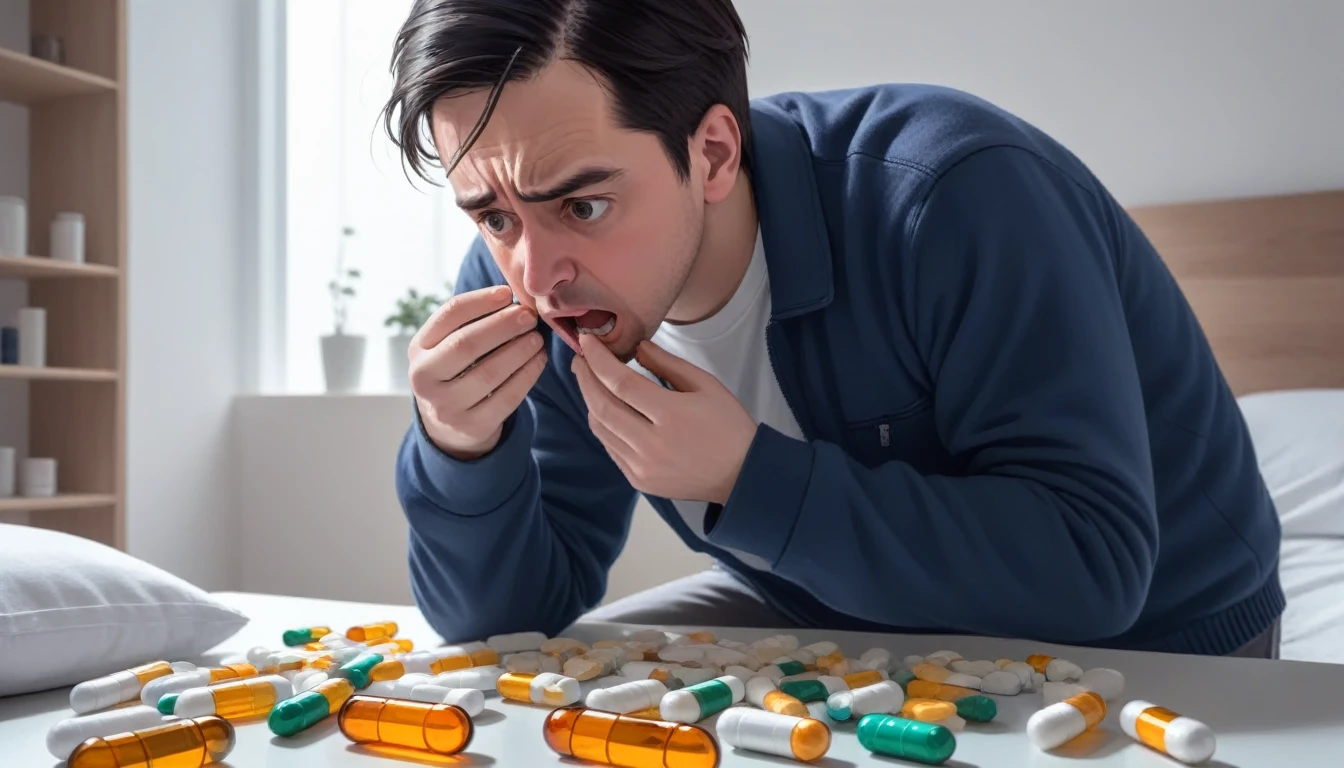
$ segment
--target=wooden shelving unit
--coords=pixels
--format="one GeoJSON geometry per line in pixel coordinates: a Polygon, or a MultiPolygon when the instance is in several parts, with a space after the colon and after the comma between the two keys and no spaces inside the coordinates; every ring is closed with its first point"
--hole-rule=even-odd
{"type": "Polygon", "coordinates": [[[0,365],[0,378],[27,380],[29,401],[27,455],[57,458],[59,495],[48,498],[0,498],[0,512],[27,512],[30,524],[69,532],[125,549],[126,270],[126,0],[30,0],[31,32],[58,35],[64,42],[65,62],[57,65],[20,52],[0,48],[0,100],[27,107],[29,118],[28,179],[29,257],[0,257],[0,280],[26,281],[29,305],[47,309],[47,368],[0,365]],[[46,258],[49,221],[60,210],[84,213],[86,264],[59,263],[46,258]]]}

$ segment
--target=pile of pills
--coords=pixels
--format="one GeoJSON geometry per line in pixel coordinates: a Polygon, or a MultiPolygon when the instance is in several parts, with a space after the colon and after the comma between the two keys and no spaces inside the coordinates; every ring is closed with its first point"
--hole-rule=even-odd
{"type": "MultiPolygon", "coordinates": [[[[1039,654],[1022,659],[969,660],[950,650],[896,661],[881,647],[850,657],[833,641],[801,645],[793,635],[776,635],[749,644],[718,638],[706,630],[678,636],[653,629],[589,644],[576,639],[526,632],[490,637],[481,642],[419,650],[389,621],[334,631],[325,625],[285,630],[280,649],[258,647],[216,668],[158,661],[74,686],[69,697],[77,716],[55,724],[47,735],[50,752],[73,767],[165,763],[192,768],[225,759],[233,744],[235,722],[264,717],[275,735],[290,738],[331,717],[348,740],[453,756],[468,747],[488,695],[549,709],[541,737],[558,756],[626,768],[715,768],[722,746],[805,762],[820,760],[832,748],[834,724],[852,721],[857,742],[868,752],[931,765],[944,764],[956,751],[958,735],[996,718],[999,698],[1039,693],[1041,706],[1026,723],[1027,736],[1041,751],[1054,749],[1098,727],[1124,691],[1124,676],[1114,669],[1084,669],[1067,660],[1039,654]]],[[[1144,700],[1132,700],[1120,710],[1120,727],[1130,739],[1182,762],[1196,765],[1212,758],[1216,739],[1207,725],[1144,700]]]]}

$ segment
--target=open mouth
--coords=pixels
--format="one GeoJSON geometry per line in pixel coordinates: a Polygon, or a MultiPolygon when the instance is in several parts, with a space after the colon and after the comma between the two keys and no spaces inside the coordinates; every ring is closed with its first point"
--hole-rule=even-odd
{"type": "Polygon", "coordinates": [[[572,315],[553,317],[554,321],[567,338],[566,339],[575,350],[579,352],[579,335],[593,335],[601,338],[607,336],[613,332],[617,323],[617,317],[614,313],[603,310],[590,310],[572,315]]]}

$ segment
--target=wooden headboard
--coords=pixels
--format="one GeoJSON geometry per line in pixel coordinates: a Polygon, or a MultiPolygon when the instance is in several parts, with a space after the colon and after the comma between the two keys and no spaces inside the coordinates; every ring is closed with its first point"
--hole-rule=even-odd
{"type": "Polygon", "coordinates": [[[1344,191],[1130,208],[1130,212],[1160,253],[1184,291],[1208,338],[1228,382],[1237,395],[1277,389],[1344,388],[1344,191]]]}

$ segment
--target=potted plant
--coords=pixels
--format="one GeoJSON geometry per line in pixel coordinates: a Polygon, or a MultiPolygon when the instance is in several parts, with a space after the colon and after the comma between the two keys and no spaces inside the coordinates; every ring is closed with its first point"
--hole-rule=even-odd
{"type": "MultiPolygon", "coordinates": [[[[433,294],[421,294],[414,288],[409,288],[405,296],[396,301],[396,312],[385,319],[384,326],[395,329],[396,333],[389,338],[389,383],[392,390],[398,392],[408,392],[410,388],[408,375],[409,363],[409,346],[414,335],[445,300],[433,294]]],[[[452,283],[447,285],[449,296],[452,292],[452,283]]]]}
{"type": "Polygon", "coordinates": [[[321,345],[326,386],[328,393],[351,393],[359,390],[364,363],[365,347],[365,336],[345,333],[345,327],[348,316],[348,302],[356,296],[355,283],[361,276],[360,270],[345,267],[345,253],[346,241],[356,233],[348,226],[343,228],[338,252],[336,277],[328,285],[333,304],[334,320],[334,333],[321,337],[321,345]]]}

